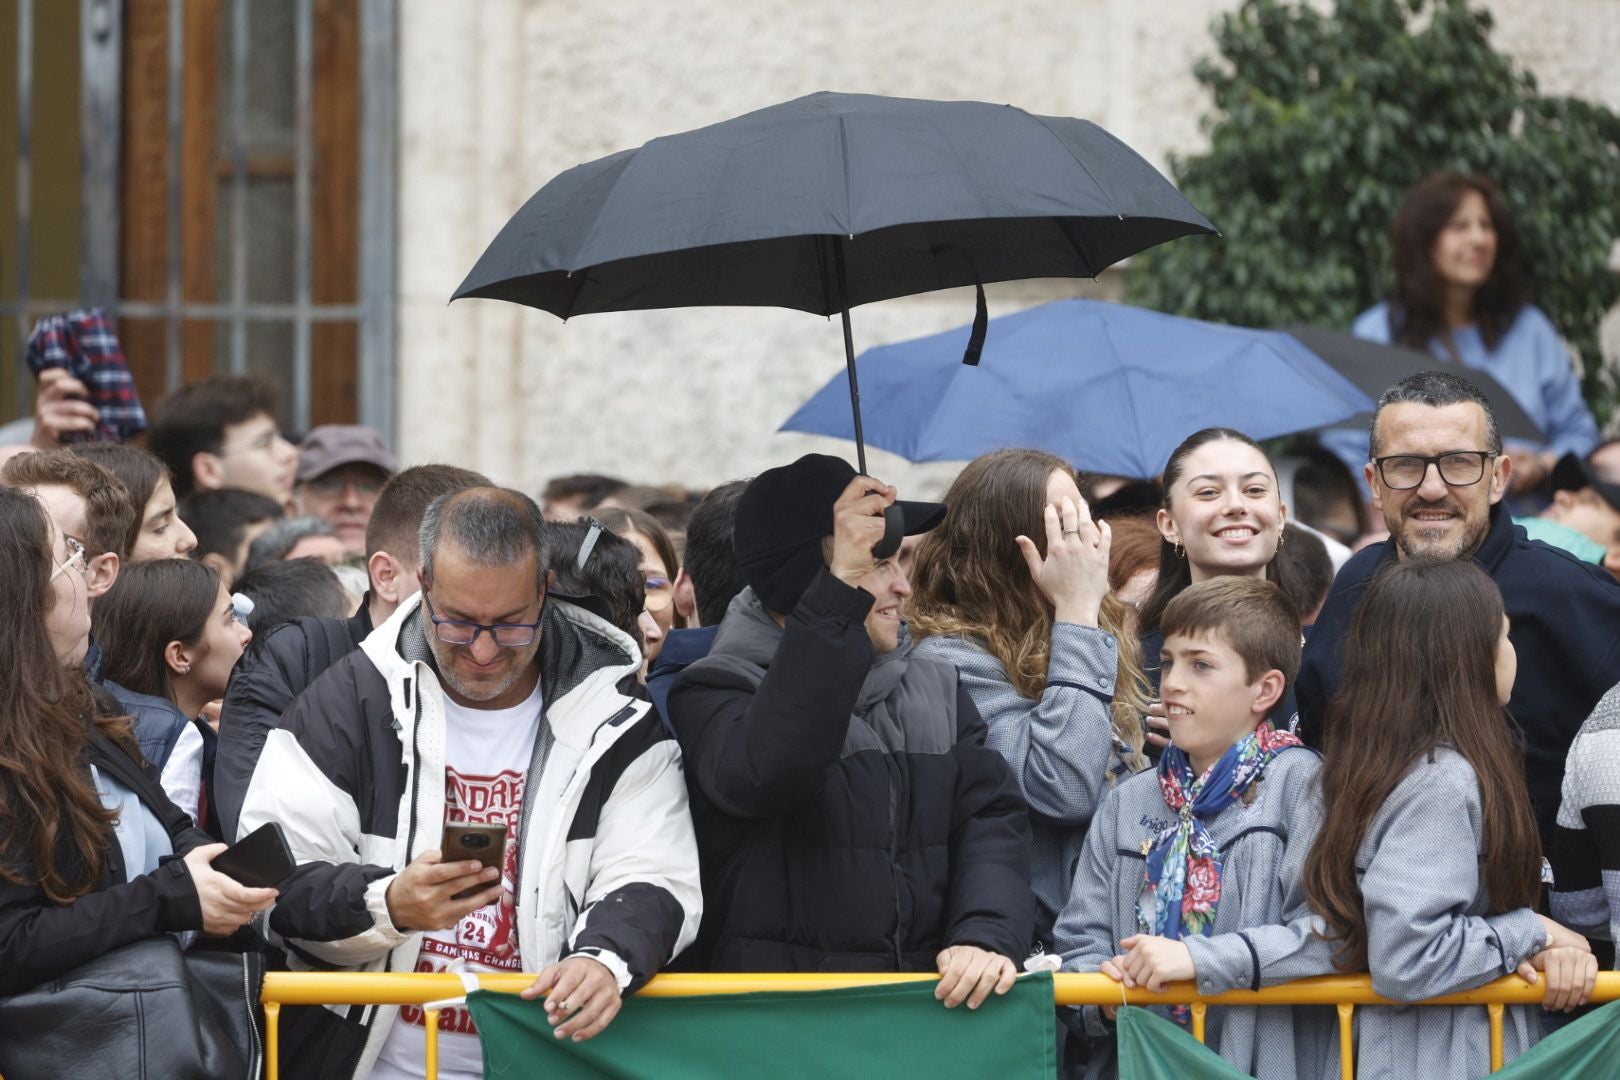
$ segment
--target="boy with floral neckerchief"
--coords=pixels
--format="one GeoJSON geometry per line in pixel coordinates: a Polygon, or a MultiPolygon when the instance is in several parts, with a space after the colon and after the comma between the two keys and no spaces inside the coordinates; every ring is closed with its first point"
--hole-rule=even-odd
{"type": "MultiPolygon", "coordinates": [[[[1220,577],[1187,587],[1164,611],[1161,690],[1173,740],[1156,770],[1129,777],[1107,794],[1092,823],[1068,900],[1054,933],[1065,971],[1102,972],[1128,986],[1159,990],[1169,981],[1195,979],[1201,994],[1267,985],[1332,971],[1331,948],[1314,934],[1319,922],[1306,908],[1300,873],[1316,829],[1318,756],[1290,733],[1276,731],[1266,719],[1299,670],[1298,611],[1275,585],[1256,578],[1220,577]]],[[[1222,1008],[1207,1014],[1206,1043],[1239,1069],[1268,1080],[1311,1075],[1332,1058],[1336,1037],[1331,1011],[1323,1007],[1222,1008]]],[[[1091,1043],[1090,1060],[1074,1072],[1095,1078],[1115,1074],[1110,1007],[1061,1010],[1091,1043]]],[[[1173,1009],[1170,1017],[1184,1021],[1186,1009],[1173,1009]]]]}

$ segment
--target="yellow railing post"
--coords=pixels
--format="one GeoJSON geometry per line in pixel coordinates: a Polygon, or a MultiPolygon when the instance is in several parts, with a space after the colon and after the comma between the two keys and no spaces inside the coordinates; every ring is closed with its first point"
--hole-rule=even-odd
{"type": "Polygon", "coordinates": [[[264,1002],[266,1057],[266,1080],[279,1080],[279,1015],[281,1006],[279,1002],[265,998],[264,1002]]]}
{"type": "Polygon", "coordinates": [[[1207,1006],[1201,1002],[1195,1002],[1191,1004],[1192,1033],[1199,1043],[1206,1043],[1206,1020],[1207,1006]]]}
{"type": "Polygon", "coordinates": [[[1354,1053],[1353,1022],[1354,1004],[1340,1003],[1336,1005],[1340,1037],[1341,1080],[1354,1080],[1354,1053]]]}
{"type": "Polygon", "coordinates": [[[1489,1018],[1489,1029],[1491,1072],[1496,1072],[1503,1067],[1503,1023],[1505,1006],[1499,1002],[1491,1002],[1487,1007],[1489,1018]]]}
{"type": "Polygon", "coordinates": [[[437,1080],[439,1040],[439,1010],[430,1008],[424,1011],[425,1035],[424,1056],[425,1080],[437,1080]]]}

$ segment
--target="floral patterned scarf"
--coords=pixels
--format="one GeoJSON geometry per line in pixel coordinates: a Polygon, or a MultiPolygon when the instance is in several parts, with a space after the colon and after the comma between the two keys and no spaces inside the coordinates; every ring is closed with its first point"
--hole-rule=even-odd
{"type": "Polygon", "coordinates": [[[1209,936],[1221,895],[1222,855],[1204,823],[1237,801],[1257,783],[1267,765],[1281,750],[1304,745],[1293,733],[1279,731],[1267,722],[1233,746],[1201,776],[1195,777],[1187,755],[1172,744],[1160,759],[1158,777],[1165,802],[1178,818],[1147,845],[1144,879],[1137,907],[1139,931],[1176,940],[1190,934],[1209,936]]]}

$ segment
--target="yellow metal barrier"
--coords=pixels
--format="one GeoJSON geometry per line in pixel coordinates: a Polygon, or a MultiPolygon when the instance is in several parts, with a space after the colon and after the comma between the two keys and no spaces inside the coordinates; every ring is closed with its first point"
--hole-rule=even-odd
{"type": "MultiPolygon", "coordinates": [[[[1192,982],[1170,984],[1161,994],[1142,989],[1126,990],[1105,975],[1060,973],[1054,976],[1054,1002],[1058,1005],[1191,1005],[1194,1035],[1203,1041],[1207,1006],[1331,1005],[1337,1008],[1341,1038],[1341,1074],[1347,1080],[1354,1076],[1352,1021],[1356,1006],[1406,1004],[1375,995],[1367,975],[1322,976],[1255,991],[1239,990],[1201,997],[1192,982]]],[[[272,973],[266,975],[262,995],[266,1018],[267,1080],[279,1080],[279,1014],[281,1005],[422,1005],[461,996],[465,989],[455,974],[272,973]]],[[[652,979],[638,994],[647,998],[772,991],[811,991],[937,979],[931,974],[665,974],[652,979]]],[[[1502,1067],[1502,1030],[1505,1005],[1540,1003],[1545,987],[1510,976],[1473,990],[1415,1003],[1425,1006],[1483,1006],[1489,1011],[1492,1071],[1502,1067]]],[[[481,988],[512,994],[528,987],[535,976],[524,974],[479,975],[481,988]]],[[[426,1010],[425,1076],[437,1080],[438,1010],[426,1010]]],[[[1606,1002],[1620,998],[1620,972],[1600,972],[1591,1001],[1606,1002]]]]}

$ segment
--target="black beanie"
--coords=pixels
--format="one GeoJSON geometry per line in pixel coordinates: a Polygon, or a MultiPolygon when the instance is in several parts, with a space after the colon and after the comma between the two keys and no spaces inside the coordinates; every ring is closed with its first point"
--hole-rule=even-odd
{"type": "MultiPolygon", "coordinates": [[[[753,479],[740,497],[735,514],[733,541],[740,568],[750,587],[768,610],[783,614],[791,612],[825,563],[820,542],[833,533],[833,506],[856,474],[855,468],[841,458],[810,453],[791,464],[766,471],[753,479]]],[[[943,519],[946,507],[938,503],[901,502],[906,535],[929,531],[943,519]]]]}

